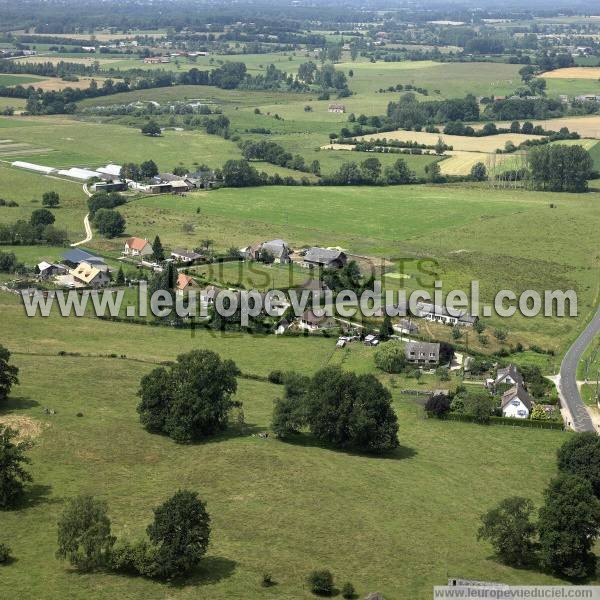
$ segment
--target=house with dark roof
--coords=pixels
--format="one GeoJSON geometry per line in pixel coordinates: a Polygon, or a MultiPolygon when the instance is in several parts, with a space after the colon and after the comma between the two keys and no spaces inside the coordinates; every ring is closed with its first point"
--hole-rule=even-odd
{"type": "Polygon", "coordinates": [[[176,247],[171,251],[170,255],[176,262],[190,264],[202,259],[203,257],[202,255],[196,252],[187,250],[187,249],[176,247]]]}
{"type": "Polygon", "coordinates": [[[71,267],[77,266],[82,262],[86,262],[91,265],[104,271],[108,270],[106,263],[103,259],[78,248],[73,248],[63,254],[63,259],[66,264],[71,267]]]}
{"type": "Polygon", "coordinates": [[[302,265],[306,268],[315,267],[335,269],[338,268],[343,268],[347,263],[347,256],[343,251],[317,247],[310,247],[303,256],[302,265]]]}
{"type": "Polygon", "coordinates": [[[440,343],[420,342],[413,341],[415,342],[407,342],[405,346],[405,356],[407,361],[414,364],[432,365],[434,366],[438,364],[440,359],[440,343]]]}
{"type": "Polygon", "coordinates": [[[274,258],[274,262],[284,264],[290,263],[290,250],[288,244],[284,240],[278,239],[265,242],[261,245],[260,252],[269,252],[274,258]]]}
{"type": "Polygon", "coordinates": [[[449,311],[446,307],[428,303],[419,303],[417,306],[417,316],[433,322],[437,322],[448,325],[455,326],[474,326],[478,319],[478,317],[470,315],[466,310],[455,310],[449,311]]]}
{"type": "Polygon", "coordinates": [[[504,417],[508,417],[524,419],[529,418],[533,405],[533,401],[522,384],[517,384],[502,394],[501,405],[502,413],[504,417]]]}
{"type": "Polygon", "coordinates": [[[521,374],[518,369],[515,365],[511,363],[506,367],[497,369],[496,377],[493,382],[494,386],[503,385],[517,385],[524,386],[524,380],[521,374]]]}

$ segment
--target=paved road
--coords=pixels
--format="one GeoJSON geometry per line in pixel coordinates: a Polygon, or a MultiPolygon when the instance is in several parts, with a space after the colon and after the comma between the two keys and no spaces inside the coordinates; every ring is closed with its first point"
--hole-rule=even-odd
{"type": "Polygon", "coordinates": [[[560,389],[562,398],[571,414],[573,419],[573,428],[577,431],[595,431],[594,425],[582,399],[577,384],[577,367],[584,352],[594,339],[600,332],[600,308],[596,313],[591,321],[568,351],[562,362],[560,372],[560,389]]]}
{"type": "MultiPolygon", "coordinates": [[[[76,247],[80,245],[84,244],[92,240],[93,235],[89,220],[89,213],[84,218],[84,225],[86,233],[86,238],[78,242],[70,244],[72,247],[76,247]]],[[[87,197],[90,197],[92,194],[88,189],[86,184],[83,185],[83,190],[87,197]]]]}

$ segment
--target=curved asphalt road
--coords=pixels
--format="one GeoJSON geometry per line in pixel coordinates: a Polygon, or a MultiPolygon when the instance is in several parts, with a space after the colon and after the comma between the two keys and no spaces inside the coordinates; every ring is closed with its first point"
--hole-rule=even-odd
{"type": "Polygon", "coordinates": [[[582,399],[577,384],[577,368],[583,353],[592,342],[597,334],[600,333],[600,308],[594,316],[586,328],[567,352],[561,364],[560,375],[560,387],[561,395],[571,414],[573,419],[573,428],[577,431],[595,431],[594,425],[582,399]]]}

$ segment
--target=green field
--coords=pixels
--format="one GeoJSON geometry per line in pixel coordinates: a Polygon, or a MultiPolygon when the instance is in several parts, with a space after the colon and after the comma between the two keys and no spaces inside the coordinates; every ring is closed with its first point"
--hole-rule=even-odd
{"type": "MultiPolygon", "coordinates": [[[[214,192],[189,194],[185,198],[157,197],[135,200],[121,209],[128,222],[128,233],[152,238],[157,234],[168,247],[179,245],[195,247],[203,237],[213,239],[217,250],[244,246],[259,240],[283,238],[296,248],[308,245],[339,246],[357,254],[391,259],[429,257],[439,262],[437,270],[443,279],[445,289],[469,289],[471,279],[479,280],[482,298],[489,302],[500,289],[523,290],[572,289],[577,290],[580,319],[586,319],[596,302],[598,286],[595,235],[600,219],[600,204],[596,193],[579,196],[518,191],[504,191],[475,186],[402,186],[385,188],[352,187],[296,188],[225,189],[214,192]],[[184,223],[194,224],[194,233],[183,233],[184,223]],[[550,200],[558,205],[557,209],[549,209],[550,200]]],[[[568,319],[527,318],[516,316],[504,323],[516,336],[511,343],[519,340],[526,346],[536,343],[545,348],[563,349],[583,321],[568,319]]],[[[394,287],[403,282],[410,289],[419,288],[419,278],[414,276],[407,280],[396,281],[394,287]]],[[[99,240],[100,248],[120,250],[120,243],[106,244],[99,240]]],[[[431,284],[432,278],[427,276],[423,279],[431,284]]]]}
{"type": "Polygon", "coordinates": [[[1,416],[19,415],[39,422],[42,432],[32,453],[34,482],[30,502],[22,511],[3,514],[3,536],[10,540],[17,561],[3,570],[0,591],[5,597],[23,596],[62,599],[68,587],[70,598],[199,598],[268,598],[287,600],[311,597],[303,583],[308,570],[329,567],[339,583],[351,579],[361,596],[377,589],[393,600],[430,598],[432,584],[443,584],[449,576],[519,583],[557,583],[555,579],[537,572],[508,568],[492,559],[488,545],[476,542],[477,516],[515,489],[540,504],[542,490],[555,470],[554,451],[567,437],[561,432],[443,422],[423,419],[421,407],[392,389],[399,419],[401,447],[393,457],[379,459],[322,448],[307,436],[292,444],[251,435],[269,428],[272,403],[282,389],[263,382],[241,380],[237,397],[244,402],[246,425],[244,433],[235,428],[207,443],[179,447],[165,437],[149,435],[140,427],[135,410],[137,382],[153,365],[132,360],[159,361],[194,347],[209,347],[237,361],[243,372],[265,374],[274,366],[312,372],[330,362],[352,368],[370,363],[361,346],[357,363],[334,354],[334,340],[211,335],[136,326],[126,326],[89,319],[71,319],[68,328],[58,316],[27,322],[12,296],[0,295],[0,340],[14,352],[21,382],[1,416]],[[108,501],[115,535],[141,536],[154,507],[181,486],[198,490],[212,516],[212,539],[208,555],[196,573],[186,581],[172,585],[107,574],[79,575],[55,559],[56,520],[67,497],[88,492],[108,501]],[[268,590],[259,586],[263,571],[270,571],[278,584],[268,590]],[[87,354],[127,354],[127,359],[93,358],[87,354]],[[58,350],[82,352],[82,357],[56,357],[58,350]],[[56,410],[56,415],[44,415],[45,406],[56,410]],[[35,537],[21,533],[35,530],[35,537]]]}
{"type": "Polygon", "coordinates": [[[32,75],[20,75],[4,74],[0,74],[0,86],[12,86],[21,85],[26,86],[30,84],[34,84],[36,82],[41,81],[45,78],[32,75]]]}

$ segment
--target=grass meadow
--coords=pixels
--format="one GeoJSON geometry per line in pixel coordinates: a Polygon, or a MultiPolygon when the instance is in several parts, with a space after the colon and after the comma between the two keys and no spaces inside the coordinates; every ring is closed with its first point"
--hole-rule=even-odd
{"type": "Polygon", "coordinates": [[[281,394],[281,387],[241,378],[236,397],[244,403],[245,429],[234,426],[216,439],[190,446],[178,446],[165,437],[148,434],[139,424],[135,409],[138,381],[155,363],[195,347],[208,347],[236,361],[244,372],[265,374],[274,367],[310,373],[329,363],[360,370],[372,363],[365,347],[358,348],[356,357],[335,354],[334,340],[239,336],[191,337],[189,332],[113,324],[91,319],[72,319],[67,326],[58,316],[27,321],[13,296],[0,295],[0,339],[14,353],[13,360],[20,368],[20,384],[0,413],[0,419],[23,418],[41,429],[31,456],[34,481],[24,510],[2,514],[2,533],[12,546],[16,561],[3,569],[0,593],[7,597],[64,598],[65,588],[72,599],[95,598],[269,598],[287,600],[312,597],[303,583],[307,573],[314,568],[330,568],[339,585],[350,579],[361,596],[376,589],[392,600],[430,598],[432,584],[443,584],[449,576],[519,583],[559,583],[545,574],[506,567],[493,560],[489,545],[475,541],[479,514],[507,495],[519,493],[541,503],[541,492],[555,471],[554,451],[567,437],[561,432],[424,420],[421,407],[389,380],[400,425],[401,448],[390,457],[378,458],[337,451],[318,445],[306,434],[291,444],[254,435],[269,428],[273,400],[281,394]],[[151,509],[181,487],[197,490],[207,504],[212,520],[211,546],[202,564],[189,579],[167,585],[136,578],[100,573],[80,575],[55,559],[57,518],[66,500],[79,493],[90,493],[106,500],[116,536],[141,537],[152,516],[151,509]],[[265,589],[259,585],[263,571],[271,572],[278,585],[265,589]],[[82,356],[56,356],[59,350],[82,352],[82,356]],[[98,357],[110,353],[127,355],[127,360],[98,357]],[[46,407],[56,410],[54,415],[43,414],[46,407]]]}
{"type": "MultiPolygon", "coordinates": [[[[470,289],[471,278],[480,282],[482,300],[489,302],[500,289],[510,289],[518,293],[531,288],[536,290],[573,289],[578,293],[579,319],[526,318],[521,316],[489,320],[494,326],[507,327],[514,336],[511,343],[521,342],[526,346],[536,343],[544,348],[563,349],[596,305],[598,297],[596,233],[600,220],[600,204],[596,192],[584,195],[552,194],[514,190],[492,190],[485,186],[447,186],[406,186],[382,188],[355,187],[228,189],[213,192],[188,194],[185,198],[162,196],[134,200],[121,209],[128,222],[128,233],[153,238],[157,233],[168,248],[177,245],[195,247],[201,239],[213,239],[217,250],[245,246],[259,240],[283,238],[295,248],[311,245],[339,246],[353,253],[392,260],[402,272],[421,259],[432,259],[436,263],[425,263],[423,268],[437,273],[443,280],[445,289],[470,289]],[[192,233],[184,233],[184,223],[195,227],[192,233]]],[[[432,285],[433,277],[413,272],[409,278],[398,280],[410,290],[432,285]]],[[[94,240],[91,245],[107,250],[120,248],[120,242],[107,243],[94,240]]]]}

